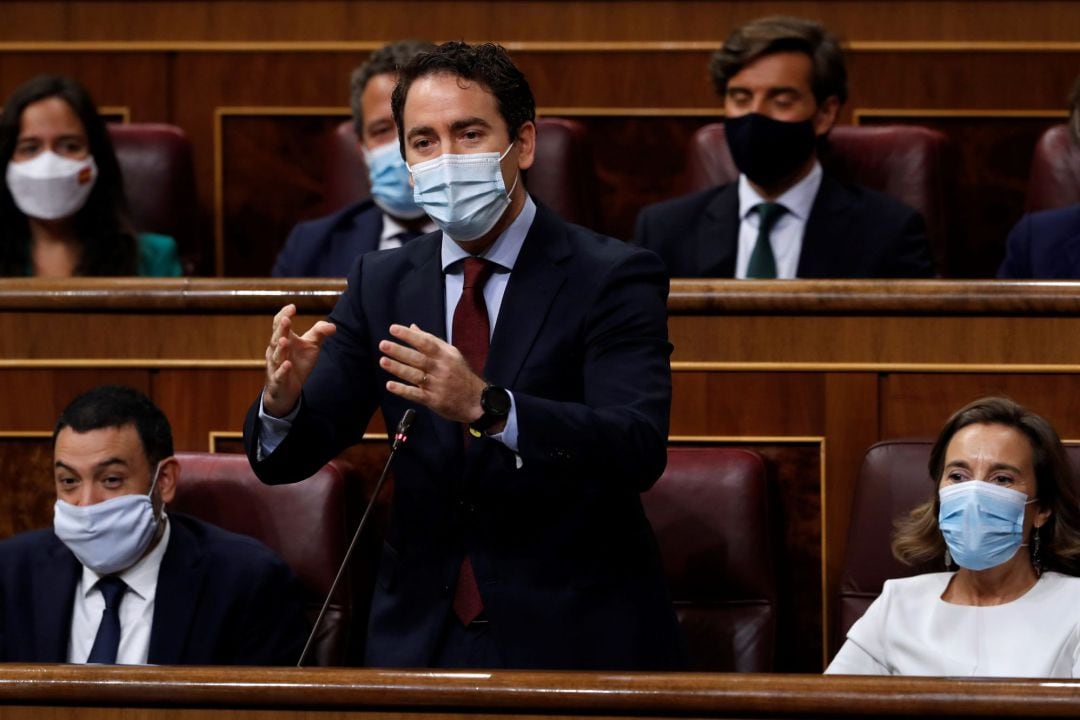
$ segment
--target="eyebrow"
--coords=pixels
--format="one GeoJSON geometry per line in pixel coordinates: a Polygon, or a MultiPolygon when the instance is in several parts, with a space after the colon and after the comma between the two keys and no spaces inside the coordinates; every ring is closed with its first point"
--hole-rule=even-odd
{"type": "MultiPolygon", "coordinates": [[[[113,457],[98,463],[93,467],[95,471],[101,470],[113,465],[120,465],[125,467],[129,466],[127,462],[121,458],[117,457],[113,457]]],[[[59,460],[55,462],[55,468],[63,468],[74,474],[78,474],[78,470],[59,460]]]]}
{"type": "Polygon", "coordinates": [[[484,119],[479,117],[472,117],[454,121],[450,126],[451,131],[458,132],[472,126],[480,126],[486,128],[491,128],[491,124],[484,119]]]}
{"type": "MultiPolygon", "coordinates": [[[[1020,474],[1022,472],[1019,468],[1006,463],[1002,463],[998,462],[991,465],[991,471],[998,470],[1005,470],[1020,474]]],[[[954,467],[970,470],[970,466],[966,461],[960,460],[954,460],[946,465],[946,469],[954,467]]]]}

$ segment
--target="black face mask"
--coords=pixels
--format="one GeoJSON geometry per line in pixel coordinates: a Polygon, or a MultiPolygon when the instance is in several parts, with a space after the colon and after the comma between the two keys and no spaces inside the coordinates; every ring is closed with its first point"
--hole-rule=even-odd
{"type": "Polygon", "coordinates": [[[750,113],[739,117],[725,118],[725,135],[731,154],[738,169],[757,185],[766,188],[772,188],[789,178],[805,164],[815,150],[817,138],[811,120],[792,122],[779,121],[760,113],[750,113]]]}

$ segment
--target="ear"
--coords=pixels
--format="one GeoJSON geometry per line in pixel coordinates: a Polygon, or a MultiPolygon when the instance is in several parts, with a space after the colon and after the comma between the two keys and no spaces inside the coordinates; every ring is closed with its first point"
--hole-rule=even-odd
{"type": "Polygon", "coordinates": [[[515,142],[517,154],[517,165],[520,170],[526,170],[533,165],[535,158],[535,154],[537,131],[535,122],[529,121],[522,124],[518,131],[517,138],[515,142]]]}
{"type": "Polygon", "coordinates": [[[1037,508],[1033,517],[1033,526],[1036,528],[1041,528],[1050,518],[1052,514],[1052,509],[1047,506],[1045,507],[1040,504],[1036,503],[1035,506],[1037,508]]]}
{"type": "Polygon", "coordinates": [[[816,135],[820,137],[826,135],[832,128],[835,124],[839,113],[840,106],[839,99],[835,96],[830,96],[820,105],[813,118],[814,130],[816,135]]]}
{"type": "Polygon", "coordinates": [[[163,503],[167,504],[173,501],[176,491],[177,484],[179,481],[181,471],[180,464],[174,455],[162,461],[156,487],[163,503]]]}

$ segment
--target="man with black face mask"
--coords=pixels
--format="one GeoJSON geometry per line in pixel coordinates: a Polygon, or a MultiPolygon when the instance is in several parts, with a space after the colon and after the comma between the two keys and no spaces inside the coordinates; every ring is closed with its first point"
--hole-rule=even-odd
{"type": "Polygon", "coordinates": [[[892,198],[865,188],[845,185],[823,172],[817,153],[848,94],[843,57],[836,39],[817,23],[796,18],[774,17],[757,20],[736,29],[713,58],[711,69],[715,86],[724,103],[726,140],[740,175],[737,182],[644,208],[637,221],[635,243],[659,253],[672,277],[786,278],[925,277],[934,274],[923,219],[915,210],[892,198]]]}
{"type": "Polygon", "coordinates": [[[289,568],[266,547],[250,538],[233,534],[180,513],[166,513],[165,507],[173,498],[180,473],[167,418],[145,395],[124,386],[102,386],[77,397],[61,414],[54,433],[54,474],[56,493],[53,528],[22,533],[0,543],[0,662],[59,662],[115,664],[292,665],[299,659],[306,633],[300,589],[289,568]]]}

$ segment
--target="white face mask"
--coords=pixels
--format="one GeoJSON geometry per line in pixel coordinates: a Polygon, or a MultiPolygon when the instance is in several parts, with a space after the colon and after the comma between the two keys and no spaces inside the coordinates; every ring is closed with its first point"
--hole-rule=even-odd
{"type": "Polygon", "coordinates": [[[466,242],[480,238],[492,229],[505,212],[517,183],[517,176],[510,190],[506,191],[500,163],[513,147],[512,143],[502,154],[496,152],[465,154],[448,154],[408,167],[413,177],[414,200],[443,231],[455,241],[466,242]]]}
{"type": "Polygon", "coordinates": [[[83,565],[101,575],[110,575],[131,567],[144,555],[157,533],[159,518],[155,515],[151,499],[161,468],[159,462],[148,494],[123,495],[98,503],[83,507],[58,499],[54,507],[54,532],[83,565]]]}
{"type": "Polygon", "coordinates": [[[54,220],[70,217],[79,211],[85,204],[98,176],[98,171],[92,156],[77,160],[63,157],[49,150],[45,150],[31,160],[20,162],[10,161],[7,166],[6,181],[16,206],[27,216],[45,220],[54,220]]]}

